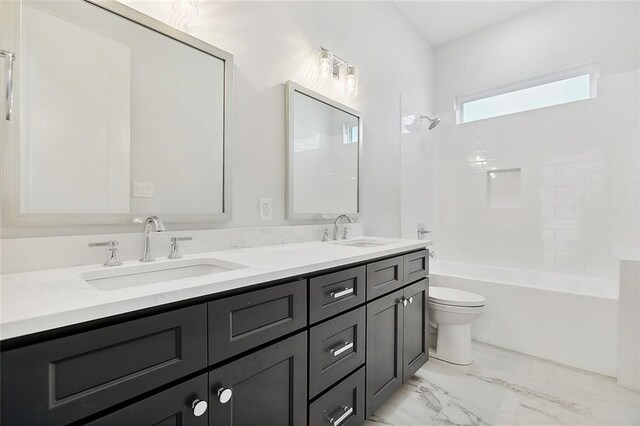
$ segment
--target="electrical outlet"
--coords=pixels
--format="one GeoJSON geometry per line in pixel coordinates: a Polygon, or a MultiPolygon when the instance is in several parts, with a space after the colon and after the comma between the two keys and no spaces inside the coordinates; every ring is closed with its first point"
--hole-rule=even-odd
{"type": "Polygon", "coordinates": [[[150,183],[133,183],[133,197],[140,198],[154,198],[154,184],[150,183]]]}
{"type": "Polygon", "coordinates": [[[271,221],[272,219],[272,199],[270,198],[260,198],[260,220],[263,221],[271,221]]]}

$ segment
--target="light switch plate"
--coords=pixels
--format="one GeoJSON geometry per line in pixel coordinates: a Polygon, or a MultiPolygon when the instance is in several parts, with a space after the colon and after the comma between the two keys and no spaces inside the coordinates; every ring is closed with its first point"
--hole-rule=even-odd
{"type": "Polygon", "coordinates": [[[270,198],[260,198],[260,220],[263,221],[271,221],[272,219],[272,199],[270,198]]]}
{"type": "Polygon", "coordinates": [[[133,183],[133,197],[140,198],[154,198],[154,184],[150,183],[133,183]]]}

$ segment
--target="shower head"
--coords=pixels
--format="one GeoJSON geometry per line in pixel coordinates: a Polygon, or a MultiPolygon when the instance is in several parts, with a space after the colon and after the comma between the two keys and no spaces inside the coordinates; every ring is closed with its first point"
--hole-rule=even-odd
{"type": "Polygon", "coordinates": [[[424,115],[420,115],[420,120],[422,120],[427,119],[430,123],[428,129],[431,130],[438,126],[438,125],[440,122],[440,118],[437,117],[432,119],[428,116],[424,115]]]}

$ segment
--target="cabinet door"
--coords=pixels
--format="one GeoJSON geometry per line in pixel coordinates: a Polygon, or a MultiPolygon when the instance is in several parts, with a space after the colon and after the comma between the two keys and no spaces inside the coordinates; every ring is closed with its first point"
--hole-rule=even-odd
{"type": "Polygon", "coordinates": [[[307,333],[303,332],[284,340],[214,370],[209,375],[209,399],[210,403],[209,422],[210,426],[241,425],[301,425],[306,422],[307,406],[307,333]]]}
{"type": "Polygon", "coordinates": [[[428,359],[428,332],[427,328],[428,314],[427,308],[428,304],[428,279],[424,279],[404,288],[404,296],[406,303],[403,309],[404,322],[403,327],[403,382],[408,380],[428,359]]]}
{"type": "Polygon", "coordinates": [[[208,304],[209,332],[209,363],[214,364],[232,356],[305,327],[307,323],[307,280],[299,280],[293,282],[250,292],[214,301],[208,304]]]}
{"type": "Polygon", "coordinates": [[[370,417],[377,408],[396,390],[402,385],[402,345],[403,331],[402,304],[403,290],[398,290],[367,305],[367,322],[366,387],[366,418],[370,417]]]}
{"type": "Polygon", "coordinates": [[[127,426],[131,425],[166,426],[206,426],[208,421],[207,404],[208,393],[207,384],[207,375],[204,374],[193,379],[170,388],[88,424],[90,426],[127,426]]]}
{"type": "Polygon", "coordinates": [[[204,304],[194,306],[100,328],[4,352],[1,357],[2,401],[2,424],[27,424],[31,425],[56,424],[68,424],[147,392],[206,367],[207,330],[206,326],[207,312],[204,304]]]}

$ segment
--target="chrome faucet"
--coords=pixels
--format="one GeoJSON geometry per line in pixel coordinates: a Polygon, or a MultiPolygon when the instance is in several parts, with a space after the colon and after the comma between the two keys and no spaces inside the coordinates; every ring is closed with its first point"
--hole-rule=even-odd
{"type": "Polygon", "coordinates": [[[151,262],[156,260],[151,247],[151,232],[161,232],[165,230],[163,222],[156,216],[150,216],[145,220],[144,225],[144,248],[142,256],[140,259],[141,262],[151,262]]]}
{"type": "Polygon", "coordinates": [[[342,214],[337,217],[334,223],[333,234],[333,240],[338,240],[338,223],[341,218],[345,218],[347,219],[349,223],[353,223],[352,219],[348,216],[344,214],[342,214]]]}

